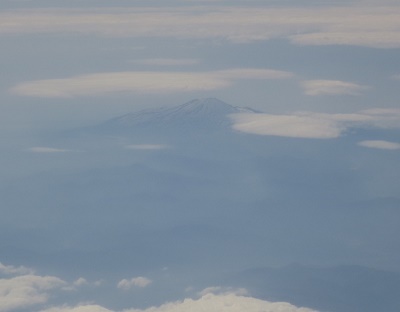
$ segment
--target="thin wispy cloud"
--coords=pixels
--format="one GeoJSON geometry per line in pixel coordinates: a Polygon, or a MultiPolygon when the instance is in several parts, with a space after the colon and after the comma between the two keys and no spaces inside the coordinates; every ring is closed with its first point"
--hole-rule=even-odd
{"type": "Polygon", "coordinates": [[[361,141],[357,144],[363,147],[378,149],[391,150],[399,150],[400,148],[400,143],[387,141],[381,140],[364,140],[366,141],[361,141]]]}
{"type": "Polygon", "coordinates": [[[290,78],[294,75],[290,72],[266,69],[239,68],[241,69],[234,69],[205,72],[166,72],[144,71],[102,73],[91,74],[61,79],[52,79],[31,81],[20,84],[14,87],[11,91],[16,94],[20,95],[42,97],[59,97],[63,98],[68,97],[91,95],[99,95],[108,93],[123,92],[130,92],[142,94],[155,93],[159,93],[163,94],[168,93],[198,91],[206,91],[226,88],[234,84],[236,81],[246,79],[285,79],[290,78]]]}
{"type": "Polygon", "coordinates": [[[277,136],[297,138],[326,139],[338,138],[348,129],[352,127],[359,128],[367,127],[390,128],[400,128],[400,119],[399,110],[395,109],[370,109],[351,114],[335,114],[308,112],[301,112],[284,115],[260,114],[234,114],[230,115],[233,122],[233,129],[243,132],[260,135],[277,136]]]}
{"type": "Polygon", "coordinates": [[[275,39],[286,39],[295,44],[306,45],[354,45],[378,48],[389,48],[400,47],[400,7],[393,4],[376,4],[368,6],[353,5],[336,7],[282,8],[252,7],[229,7],[213,6],[169,8],[161,7],[157,8],[123,9],[117,8],[105,10],[63,9],[29,10],[12,10],[0,14],[0,34],[69,33],[88,35],[101,35],[111,37],[167,37],[189,39],[223,39],[238,43],[275,39]]]}
{"type": "Polygon", "coordinates": [[[302,86],[306,95],[314,96],[323,95],[359,95],[369,87],[360,85],[355,83],[343,81],[335,80],[309,80],[302,82],[302,86]]]}
{"type": "Polygon", "coordinates": [[[168,145],[160,144],[132,144],[130,145],[126,145],[125,147],[126,149],[139,150],[160,150],[165,149],[170,147],[168,145]]]}
{"type": "Polygon", "coordinates": [[[40,147],[32,147],[26,150],[35,153],[60,153],[69,152],[72,150],[58,148],[48,147],[38,146],[40,147]]]}
{"type": "Polygon", "coordinates": [[[258,114],[239,114],[231,116],[234,122],[233,129],[243,132],[261,135],[278,136],[300,138],[311,138],[326,139],[339,137],[342,131],[341,127],[333,120],[319,118],[312,114],[306,115],[280,115],[258,114]]]}
{"type": "Polygon", "coordinates": [[[135,60],[131,61],[131,63],[144,65],[157,66],[185,66],[198,64],[201,61],[198,59],[181,59],[161,58],[153,58],[151,59],[143,59],[135,60]]]}
{"type": "Polygon", "coordinates": [[[399,128],[400,126],[400,109],[398,108],[371,108],[369,109],[363,110],[359,113],[366,115],[371,116],[371,117],[373,121],[373,125],[380,128],[399,128]]]}

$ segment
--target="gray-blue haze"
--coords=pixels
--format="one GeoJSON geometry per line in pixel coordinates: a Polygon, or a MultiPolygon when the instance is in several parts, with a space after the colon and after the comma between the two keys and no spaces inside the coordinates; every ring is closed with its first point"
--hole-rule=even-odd
{"type": "MultiPolygon", "coordinates": [[[[86,9],[96,15],[99,7],[110,13],[116,8],[189,8],[201,6],[204,12],[236,7],[255,8],[332,8],[348,5],[348,10],[374,5],[374,1],[298,1],[93,1],[27,1],[5,0],[0,2],[0,13],[21,13],[24,30],[18,33],[4,31],[8,25],[0,23],[0,263],[34,268],[39,276],[52,275],[72,283],[82,276],[90,282],[104,280],[98,287],[85,286],[76,291],[55,291],[44,304],[9,311],[26,312],[48,307],[93,302],[113,310],[158,305],[173,300],[196,296],[197,292],[210,286],[245,287],[251,296],[273,301],[282,301],[330,312],[352,312],[399,311],[400,275],[400,182],[399,149],[368,148],[357,144],[372,140],[400,143],[399,127],[381,127],[355,123],[335,138],[319,139],[251,134],[234,130],[228,115],[245,106],[269,114],[290,114],[301,111],[350,114],[373,108],[399,108],[399,48],[382,48],[375,44],[364,46],[355,40],[347,44],[295,44],[288,39],[297,32],[268,39],[233,42],[223,36],[214,38],[211,30],[204,38],[171,36],[106,36],[96,32],[61,30],[53,32],[31,31],[23,10],[36,9],[38,13],[53,9],[86,9]],[[149,93],[137,91],[52,97],[17,94],[11,89],[25,82],[100,73],[142,71],[204,73],[237,68],[274,69],[294,73],[290,79],[257,80],[252,78],[232,80],[228,86],[206,90],[184,90],[163,92],[163,84],[149,93]],[[301,83],[309,80],[322,80],[352,82],[364,87],[357,94],[340,93],[309,96],[301,83]],[[144,275],[154,281],[149,287],[124,291],[117,288],[118,281],[144,275]],[[166,65],[143,60],[191,61],[166,65]],[[203,99],[179,106],[195,98],[203,99]]],[[[382,40],[397,33],[394,25],[389,34],[382,32],[382,40]]],[[[0,274],[0,281],[6,284],[13,276],[0,274]]],[[[369,32],[358,35],[362,40],[369,32]]]]}
{"type": "Polygon", "coordinates": [[[164,276],[156,287],[123,299],[114,291],[107,289],[93,293],[84,293],[86,301],[92,298],[101,304],[122,308],[130,305],[143,306],[182,297],[181,290],[190,285],[198,288],[224,284],[247,288],[260,298],[286,301],[327,311],[360,311],[375,311],[377,306],[363,303],[366,293],[371,292],[374,300],[384,301],[389,312],[399,304],[395,289],[400,285],[400,275],[367,268],[398,271],[400,230],[398,226],[400,198],[396,194],[399,173],[391,175],[396,159],[388,154],[382,162],[382,152],[373,153],[358,149],[354,143],[365,135],[361,130],[339,139],[325,140],[296,139],[250,135],[232,130],[227,115],[239,109],[214,99],[197,100],[175,108],[144,111],[127,115],[93,126],[58,132],[42,138],[39,145],[51,146],[57,143],[72,151],[61,155],[48,154],[35,159],[26,152],[25,161],[38,169],[30,174],[2,182],[1,197],[2,210],[0,247],[8,263],[30,265],[45,273],[53,273],[70,278],[84,276],[94,279],[106,278],[117,281],[128,275],[164,276]],[[394,187],[381,189],[375,170],[385,174],[386,181],[392,179],[394,187]],[[128,149],[150,143],[166,147],[160,150],[128,149]],[[371,282],[391,291],[373,292],[371,282]],[[264,274],[252,275],[253,269],[270,267],[264,274]],[[356,286],[358,293],[343,291],[356,286]],[[303,266],[284,267],[293,263],[307,265],[303,266]],[[338,275],[341,287],[336,286],[338,275]],[[321,294],[315,296],[316,288],[321,294]],[[338,303],[339,296],[344,303],[338,303]]]}

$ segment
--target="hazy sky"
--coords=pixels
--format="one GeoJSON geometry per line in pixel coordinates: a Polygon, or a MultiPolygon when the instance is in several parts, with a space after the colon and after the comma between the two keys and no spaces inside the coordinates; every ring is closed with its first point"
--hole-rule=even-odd
{"type": "Polygon", "coordinates": [[[316,1],[312,0],[182,0],[178,1],[126,0],[1,0],[0,5],[0,126],[1,136],[0,159],[1,215],[0,270],[0,311],[88,312],[121,311],[173,312],[186,311],[312,311],[287,303],[274,303],[251,294],[249,290],[228,285],[209,285],[207,278],[226,268],[227,275],[265,265],[276,267],[294,262],[306,265],[360,265],[400,273],[399,205],[400,165],[400,3],[393,0],[316,1]],[[263,113],[241,113],[230,116],[234,133],[249,135],[249,143],[236,148],[217,144],[215,154],[194,144],[190,151],[178,152],[170,142],[108,137],[96,142],[86,139],[75,141],[55,136],[61,131],[94,125],[111,118],[146,108],[173,107],[196,98],[217,98],[234,106],[250,107],[263,113]],[[167,216],[140,211],[135,229],[130,229],[121,209],[132,199],[127,185],[133,185],[144,206],[164,205],[175,212],[167,216]],[[110,256],[115,239],[118,258],[129,243],[128,234],[136,237],[132,247],[146,250],[139,256],[127,252],[125,262],[110,256]],[[88,252],[104,257],[92,272],[88,252]],[[84,207],[97,207],[106,221],[91,221],[94,211],[84,207]],[[272,221],[262,224],[261,218],[284,219],[285,232],[272,221]],[[191,237],[164,250],[176,234],[191,237]],[[107,204],[114,203],[121,216],[103,212],[107,204]],[[281,207],[281,211],[260,212],[265,203],[281,207]],[[103,225],[112,227],[110,241],[101,236],[103,225]],[[168,262],[176,264],[179,277],[174,278],[168,262]],[[212,247],[210,265],[202,251],[212,247]],[[126,276],[131,259],[136,259],[131,276],[126,276]],[[230,217],[223,216],[228,206],[237,209],[230,217]],[[183,207],[191,206],[204,212],[183,212],[183,207]],[[247,229],[243,236],[235,231],[241,227],[247,229]],[[187,191],[183,194],[176,190],[178,185],[187,191]],[[140,220],[148,220],[150,224],[142,227],[140,220]],[[315,234],[326,229],[330,234],[315,234]],[[289,220],[283,211],[291,211],[289,220]],[[180,244],[190,244],[186,251],[180,244]],[[230,251],[222,252],[224,243],[230,251]],[[236,265],[226,260],[236,258],[236,265]]]}

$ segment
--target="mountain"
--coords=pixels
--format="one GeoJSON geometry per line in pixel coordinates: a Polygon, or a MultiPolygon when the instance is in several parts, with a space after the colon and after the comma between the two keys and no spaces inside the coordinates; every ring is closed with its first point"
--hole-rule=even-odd
{"type": "Polygon", "coordinates": [[[104,306],[118,305],[121,294],[125,293],[133,305],[147,300],[147,290],[155,293],[153,299],[160,304],[168,300],[178,300],[187,286],[192,286],[193,293],[214,285],[247,289],[252,296],[274,301],[286,301],[300,306],[315,307],[322,311],[341,312],[399,311],[399,292],[400,278],[398,273],[377,271],[364,267],[393,268],[398,271],[400,226],[399,198],[380,186],[381,179],[396,179],[392,174],[397,154],[388,155],[388,165],[380,162],[382,151],[365,151],[345,137],[334,140],[314,140],[255,135],[232,131],[229,113],[258,113],[250,109],[232,106],[215,99],[199,99],[175,107],[145,110],[115,118],[61,137],[54,132],[35,146],[55,147],[65,152],[41,153],[20,152],[14,163],[25,173],[0,184],[0,250],[12,264],[33,266],[41,272],[61,272],[66,280],[83,278],[108,281],[100,296],[93,298],[92,288],[84,286],[90,297],[82,297],[82,301],[100,298],[104,306]],[[119,279],[143,275],[155,280],[151,287],[123,293],[116,287],[119,279]],[[284,266],[294,262],[301,266],[284,266]]]}
{"type": "Polygon", "coordinates": [[[183,134],[188,133],[219,131],[230,130],[232,123],[228,115],[238,113],[259,113],[253,109],[242,107],[236,107],[214,98],[205,98],[203,99],[196,99],[181,105],[173,107],[165,107],[157,109],[147,109],[131,113],[108,120],[93,128],[92,131],[110,134],[133,132],[156,133],[160,134],[174,132],[178,131],[183,134]]]}

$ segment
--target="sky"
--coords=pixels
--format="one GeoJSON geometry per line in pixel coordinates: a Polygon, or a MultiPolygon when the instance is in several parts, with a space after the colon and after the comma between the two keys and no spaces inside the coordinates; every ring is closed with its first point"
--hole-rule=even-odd
{"type": "Polygon", "coordinates": [[[82,312],[277,311],[399,311],[400,303],[394,295],[400,291],[400,165],[400,3],[394,0],[280,0],[114,0],[1,0],[0,5],[0,135],[0,311],[82,312]],[[100,133],[102,122],[140,110],[169,109],[196,99],[216,98],[233,106],[252,108],[228,115],[231,126],[228,134],[206,133],[190,136],[191,127],[153,137],[146,132],[100,133]],[[371,287],[378,282],[384,292],[371,287]],[[309,295],[321,290],[319,298],[309,295]],[[338,279],[342,288],[334,286],[338,279]]]}

